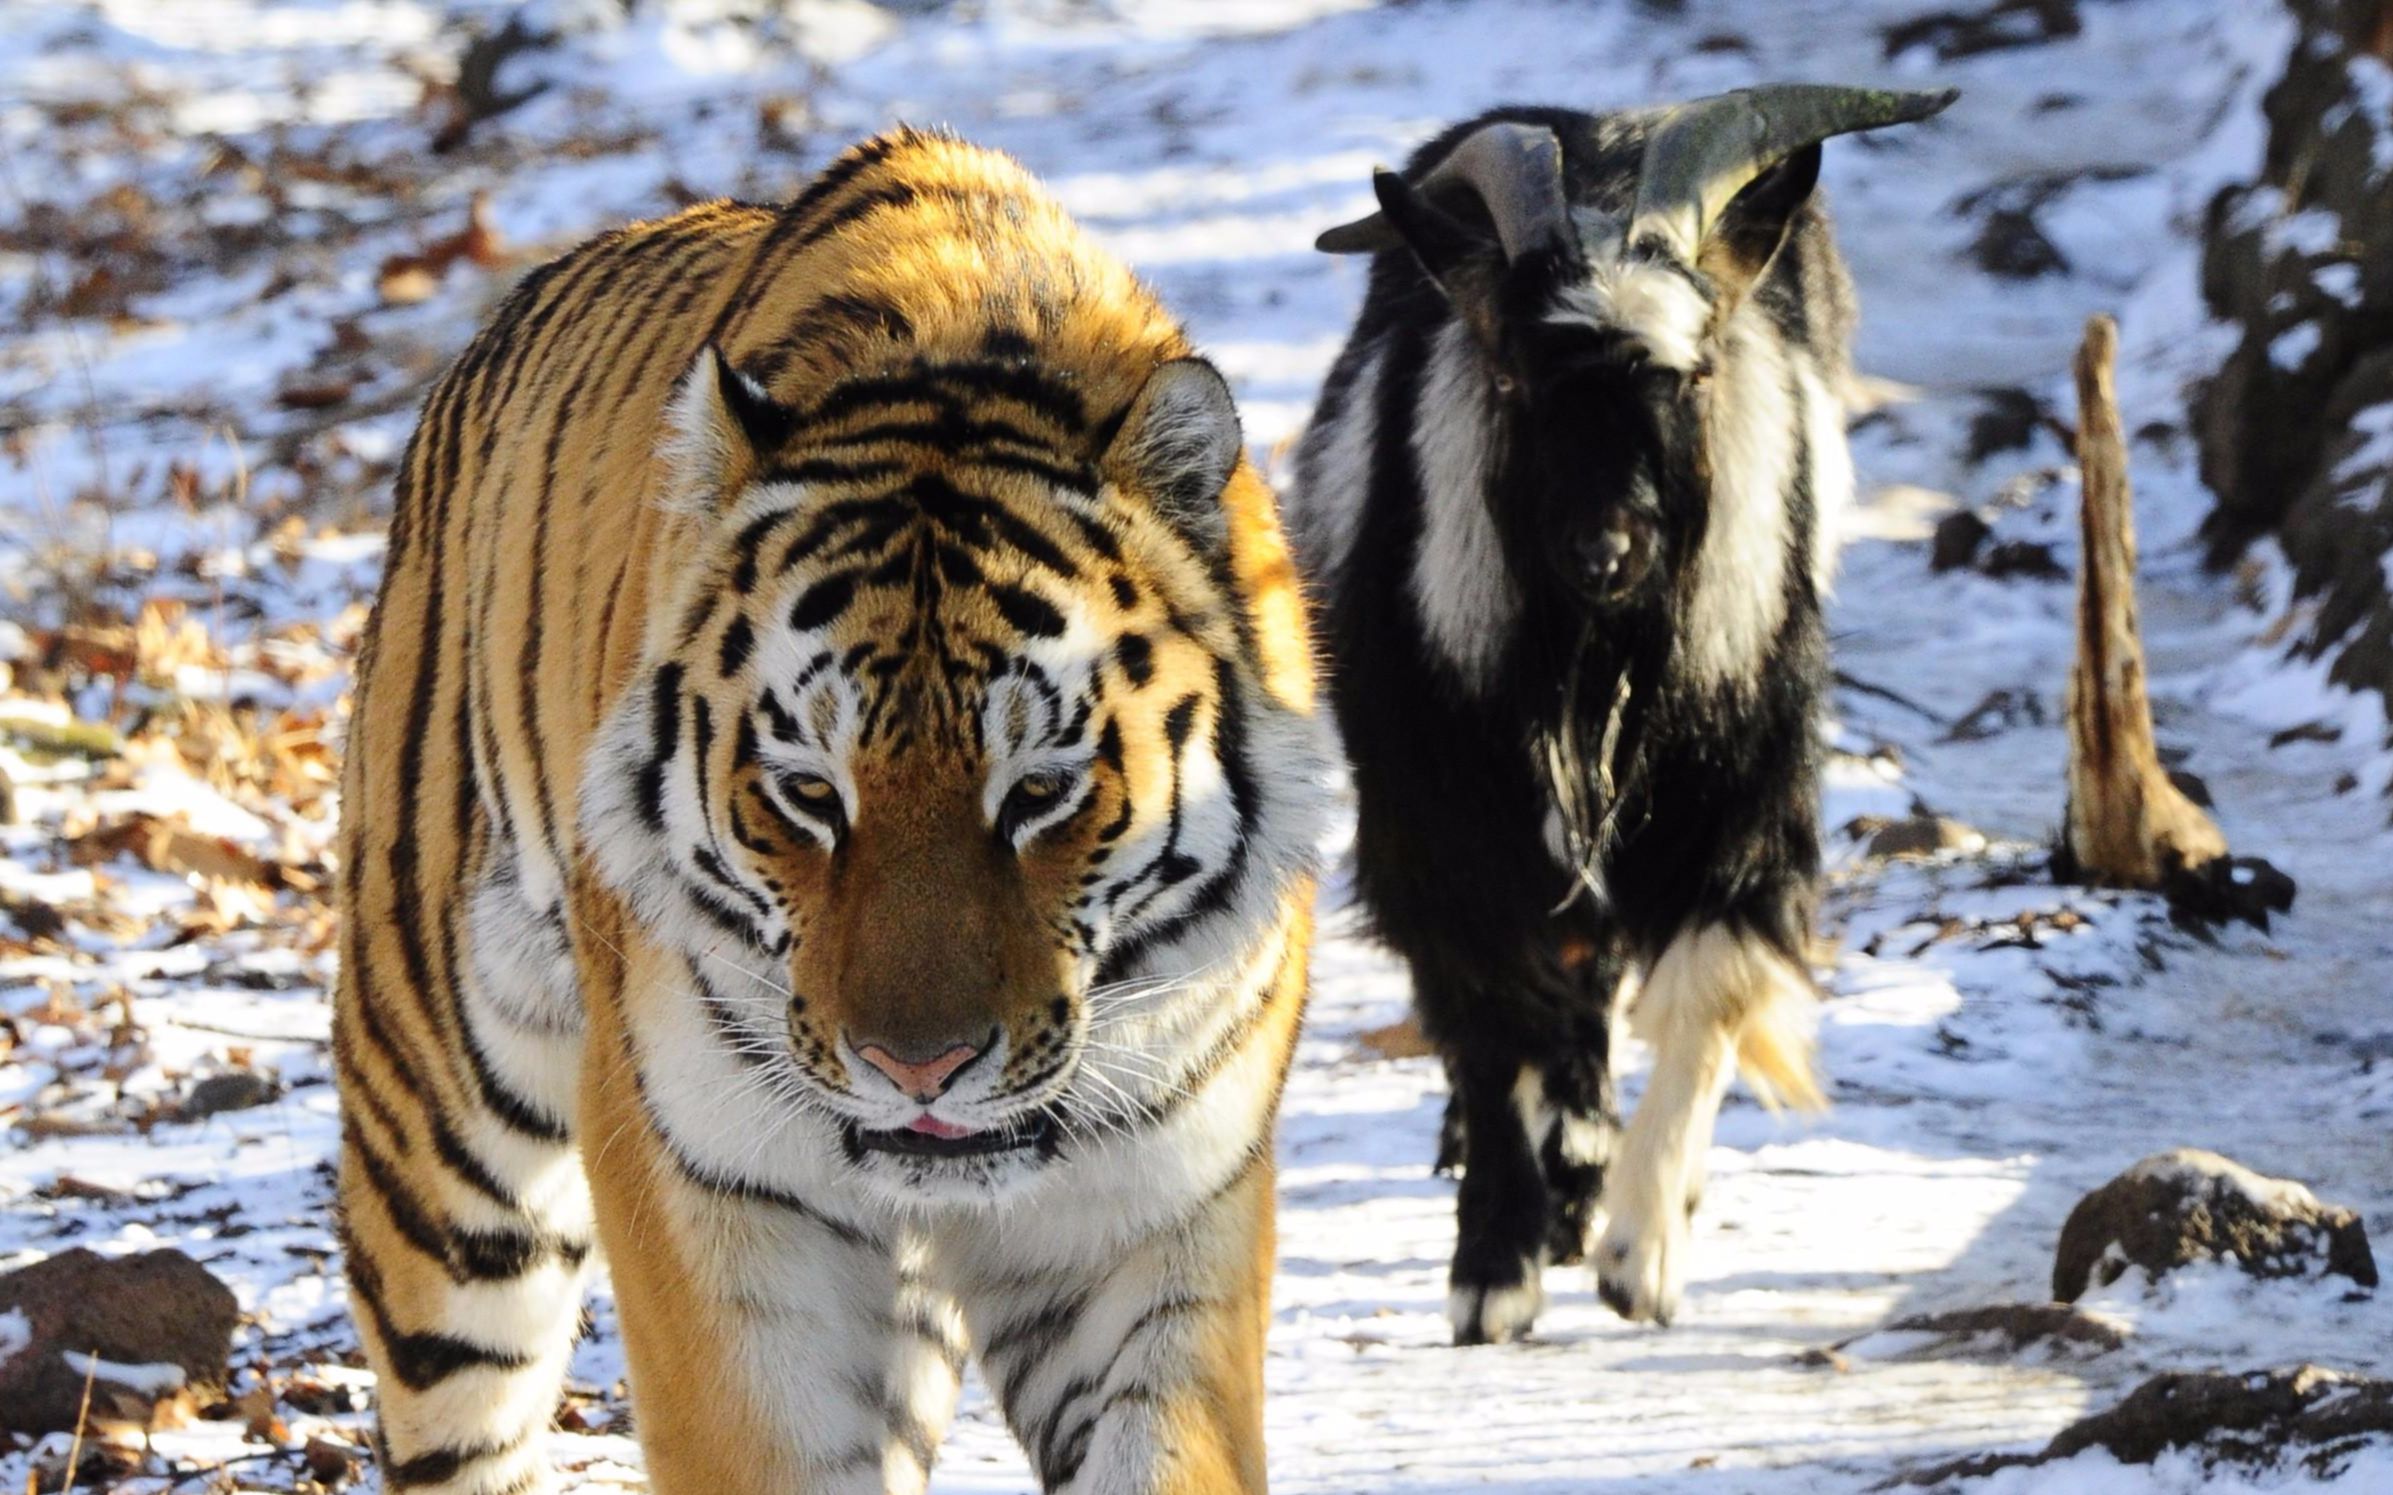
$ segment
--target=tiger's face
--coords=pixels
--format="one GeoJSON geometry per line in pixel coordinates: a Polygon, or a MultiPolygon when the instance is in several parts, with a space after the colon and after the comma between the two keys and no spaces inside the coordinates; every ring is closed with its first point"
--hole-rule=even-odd
{"type": "MultiPolygon", "coordinates": [[[[931,375],[870,417],[788,437],[721,510],[720,551],[659,665],[614,722],[598,773],[614,773],[639,831],[611,822],[612,871],[649,924],[682,948],[716,1039],[792,1104],[833,1118],[850,1168],[908,1201],[988,1198],[1169,1094],[1177,1049],[1203,1041],[1237,938],[1302,854],[1284,845],[1302,808],[1263,780],[1320,771],[1307,732],[1293,762],[1263,764],[1275,708],[1257,692],[1235,599],[1219,590],[1220,501],[1241,449],[1226,389],[1202,363],[1164,364],[1094,465],[1054,451],[1032,460],[1029,422],[957,448],[891,439],[957,400],[931,375]]],[[[767,421],[755,391],[719,370],[712,395],[733,427],[767,421]]]]}

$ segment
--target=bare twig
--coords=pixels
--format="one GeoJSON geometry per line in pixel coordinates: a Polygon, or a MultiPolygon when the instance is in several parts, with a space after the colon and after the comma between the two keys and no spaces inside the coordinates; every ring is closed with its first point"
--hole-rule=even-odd
{"type": "Polygon", "coordinates": [[[95,1345],[87,1354],[87,1366],[74,1433],[60,1487],[60,1495],[72,1490],[75,1483],[99,1361],[98,1349],[95,1345]]]}

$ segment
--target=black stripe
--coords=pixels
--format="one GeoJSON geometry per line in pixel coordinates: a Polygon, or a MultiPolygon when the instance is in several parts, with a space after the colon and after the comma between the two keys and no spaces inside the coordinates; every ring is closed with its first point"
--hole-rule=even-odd
{"type": "MultiPolygon", "coordinates": [[[[478,1445],[468,1448],[443,1448],[398,1462],[390,1461],[386,1451],[382,1460],[385,1490],[392,1490],[451,1482],[467,1465],[507,1456],[520,1450],[534,1430],[527,1428],[499,1443],[478,1445]]],[[[528,1487],[519,1482],[510,1489],[528,1487]]]]}
{"type": "Polygon", "coordinates": [[[812,631],[828,623],[846,609],[852,599],[857,579],[854,571],[842,571],[815,581],[793,603],[788,616],[788,624],[795,631],[812,631]]]}
{"type": "Polygon", "coordinates": [[[1053,638],[1062,636],[1066,630],[1066,620],[1057,608],[1036,593],[1023,588],[1000,584],[990,584],[985,592],[1008,624],[1021,633],[1035,637],[1053,638]]]}
{"type": "Polygon", "coordinates": [[[904,471],[903,464],[885,459],[845,459],[811,456],[795,462],[766,466],[755,481],[760,484],[856,483],[892,476],[904,471]]]}
{"type": "Polygon", "coordinates": [[[681,665],[670,661],[659,667],[652,678],[650,710],[651,753],[635,774],[635,796],[644,823],[652,832],[664,829],[664,773],[679,745],[681,665]]]}
{"type": "Polygon", "coordinates": [[[709,334],[709,341],[724,345],[731,327],[759,301],[790,244],[825,204],[857,177],[902,147],[916,143],[922,137],[902,128],[874,138],[851,148],[815,178],[779,216],[757,247],[736,291],[727,299],[709,334]]]}
{"type": "Polygon", "coordinates": [[[736,676],[748,660],[753,644],[753,629],[744,614],[736,614],[723,630],[718,651],[718,673],[727,679],[736,676]]]}
{"type": "Polygon", "coordinates": [[[370,1256],[357,1249],[354,1239],[344,1241],[344,1253],[353,1297],[366,1308],[368,1319],[382,1343],[392,1372],[409,1390],[424,1391],[456,1375],[479,1369],[513,1372],[531,1366],[533,1357],[520,1352],[500,1350],[437,1332],[407,1333],[397,1330],[384,1303],[380,1273],[370,1256]]]}

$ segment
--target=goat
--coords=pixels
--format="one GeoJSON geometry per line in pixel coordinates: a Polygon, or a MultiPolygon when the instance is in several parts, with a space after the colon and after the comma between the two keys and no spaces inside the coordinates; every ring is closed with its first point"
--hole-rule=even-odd
{"type": "Polygon", "coordinates": [[[1423,1028],[1444,1059],[1452,1088],[1439,1166],[1462,1164],[1449,1308],[1457,1343],[1500,1342],[1528,1332],[1543,1304],[1542,1267],[1583,1258],[1600,1209],[1597,1288],[1623,1318],[1668,1324],[1683,1290],[1690,1226],[1717,1111],[1735,1067],[1770,1104],[1820,1105],[1811,1054],[1816,995],[1805,960],[1819,864],[1816,718],[1828,670],[1820,603],[1833,562],[1832,518],[1853,487],[1844,426],[1853,294],[1815,188],[1826,138],[1930,117],[1955,96],[1777,85],[1632,113],[1503,108],[1445,131],[1398,173],[1375,174],[1379,212],[1321,235],[1323,251],[1376,254],[1356,328],[1332,370],[1297,458],[1296,545],[1325,622],[1334,707],[1354,769],[1357,892],[1377,931],[1410,965],[1423,1028]],[[1655,1054],[1644,1097],[1623,1131],[1611,1099],[1610,1026],[1621,1007],[1655,1054]]]}

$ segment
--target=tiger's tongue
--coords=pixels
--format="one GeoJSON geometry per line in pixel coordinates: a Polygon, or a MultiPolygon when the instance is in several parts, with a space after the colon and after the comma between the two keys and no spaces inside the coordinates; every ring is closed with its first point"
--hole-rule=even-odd
{"type": "Polygon", "coordinates": [[[952,1140],[972,1135],[975,1129],[949,1124],[938,1119],[926,1112],[907,1124],[906,1130],[944,1140],[952,1140]]]}

